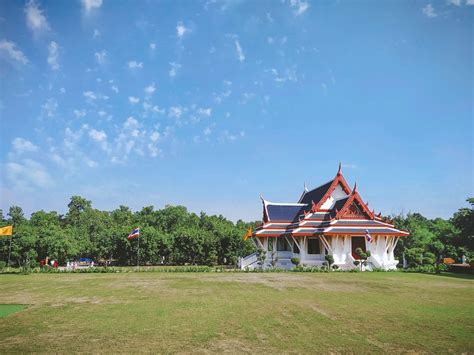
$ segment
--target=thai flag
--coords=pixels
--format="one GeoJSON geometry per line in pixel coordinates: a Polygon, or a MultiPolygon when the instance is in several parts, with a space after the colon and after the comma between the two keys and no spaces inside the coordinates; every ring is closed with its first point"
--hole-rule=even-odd
{"type": "Polygon", "coordinates": [[[366,229],[365,232],[365,237],[367,241],[371,243],[373,239],[371,235],[370,234],[368,229],[366,229]]]}
{"type": "Polygon", "coordinates": [[[130,240],[136,237],[140,237],[139,236],[140,233],[139,228],[137,228],[133,230],[131,234],[129,234],[127,238],[130,240]]]}

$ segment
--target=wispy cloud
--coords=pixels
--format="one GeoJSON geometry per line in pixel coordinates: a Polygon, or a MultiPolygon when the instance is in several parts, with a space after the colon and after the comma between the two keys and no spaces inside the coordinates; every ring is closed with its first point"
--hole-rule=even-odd
{"type": "Polygon", "coordinates": [[[52,70],[59,70],[60,67],[59,62],[59,46],[55,41],[51,41],[48,47],[48,54],[47,61],[49,65],[52,70]]]}
{"type": "Polygon", "coordinates": [[[42,10],[36,2],[35,0],[31,0],[26,3],[24,10],[26,16],[26,20],[27,26],[35,35],[39,35],[43,33],[48,32],[50,28],[49,24],[42,10]]]}
{"type": "Polygon", "coordinates": [[[84,9],[86,13],[88,13],[92,11],[101,7],[103,1],[101,0],[82,0],[82,4],[84,9]]]}
{"type": "Polygon", "coordinates": [[[28,60],[22,51],[18,49],[15,43],[4,39],[0,41],[0,57],[15,64],[17,63],[22,64],[24,65],[28,63],[28,60]]]}
{"type": "Polygon", "coordinates": [[[13,140],[12,144],[14,152],[20,154],[28,152],[34,152],[38,150],[38,147],[30,141],[19,137],[18,137],[13,140]]]}
{"type": "Polygon", "coordinates": [[[144,90],[147,95],[152,95],[156,90],[155,83],[152,83],[146,87],[145,88],[144,90]]]}
{"type": "Polygon", "coordinates": [[[97,52],[94,55],[96,59],[97,63],[101,65],[105,63],[106,61],[107,54],[105,50],[101,50],[103,51],[97,52]]]}
{"type": "Polygon", "coordinates": [[[44,166],[38,162],[30,159],[25,159],[21,161],[9,162],[6,167],[7,176],[12,183],[18,188],[25,189],[30,189],[33,187],[48,188],[54,185],[54,180],[49,174],[44,166]]]}
{"type": "Polygon", "coordinates": [[[140,101],[140,99],[138,97],[130,96],[128,98],[130,104],[134,105],[135,104],[139,103],[140,101]]]}
{"type": "Polygon", "coordinates": [[[309,7],[309,3],[307,1],[301,0],[290,0],[290,6],[293,10],[294,15],[297,16],[301,15],[307,11],[309,7]]]}
{"type": "Polygon", "coordinates": [[[422,8],[422,13],[426,16],[430,18],[433,18],[438,16],[433,6],[432,6],[430,2],[429,4],[422,8]]]}
{"type": "Polygon", "coordinates": [[[186,28],[184,24],[181,21],[177,23],[176,29],[176,33],[178,38],[182,38],[185,34],[189,32],[189,28],[186,28]]]}
{"type": "Polygon", "coordinates": [[[177,63],[173,62],[168,63],[170,64],[169,76],[171,77],[175,77],[176,76],[178,72],[181,67],[181,65],[177,63]]]}
{"type": "Polygon", "coordinates": [[[57,100],[54,98],[50,98],[46,100],[46,102],[42,105],[41,106],[41,118],[42,118],[46,117],[51,118],[55,116],[58,105],[57,100]]]}
{"type": "Polygon", "coordinates": [[[128,62],[128,68],[131,69],[139,69],[143,68],[143,63],[141,62],[135,61],[137,60],[133,60],[128,62]]]}
{"type": "Polygon", "coordinates": [[[237,53],[237,57],[240,62],[243,62],[245,60],[245,56],[243,52],[242,48],[237,38],[235,41],[235,45],[237,53]]]}

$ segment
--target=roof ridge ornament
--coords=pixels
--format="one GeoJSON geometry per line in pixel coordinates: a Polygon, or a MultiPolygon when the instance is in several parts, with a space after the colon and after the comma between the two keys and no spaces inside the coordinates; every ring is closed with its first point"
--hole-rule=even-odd
{"type": "Polygon", "coordinates": [[[307,187],[305,180],[304,182],[304,191],[307,192],[309,191],[307,187]]]}
{"type": "Polygon", "coordinates": [[[353,194],[356,193],[357,187],[357,182],[355,182],[354,185],[352,192],[353,194]]]}
{"type": "Polygon", "coordinates": [[[342,164],[340,161],[339,163],[337,175],[342,175],[342,164]]]}

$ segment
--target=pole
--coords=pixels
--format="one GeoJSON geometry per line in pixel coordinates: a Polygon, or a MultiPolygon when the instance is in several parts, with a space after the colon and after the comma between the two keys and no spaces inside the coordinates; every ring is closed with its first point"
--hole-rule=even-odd
{"type": "Polygon", "coordinates": [[[138,235],[137,250],[137,267],[138,271],[140,270],[139,261],[139,248],[140,242],[139,244],[140,239],[140,235],[138,235]]]}
{"type": "Polygon", "coordinates": [[[10,262],[11,250],[13,235],[11,235],[10,238],[9,248],[8,261],[8,267],[10,267],[10,262]]]}

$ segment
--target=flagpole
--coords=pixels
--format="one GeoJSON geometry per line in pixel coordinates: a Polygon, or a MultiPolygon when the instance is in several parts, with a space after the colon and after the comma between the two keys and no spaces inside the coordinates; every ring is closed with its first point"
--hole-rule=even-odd
{"type": "Polygon", "coordinates": [[[8,267],[10,267],[10,262],[11,250],[13,235],[11,235],[10,238],[9,248],[8,261],[8,267]]]}
{"type": "Polygon", "coordinates": [[[139,250],[140,242],[139,244],[140,238],[140,234],[138,234],[137,250],[137,267],[138,271],[140,270],[139,261],[139,250]]]}

